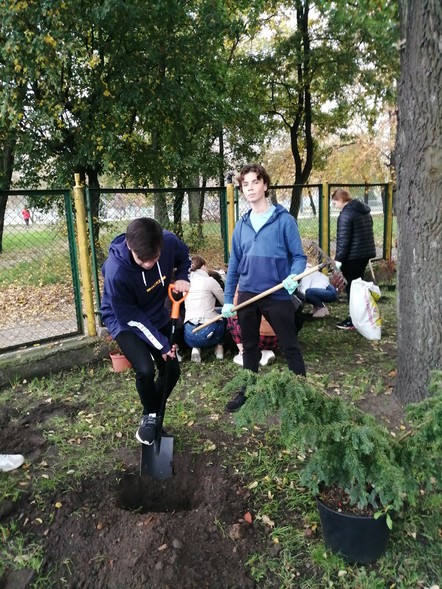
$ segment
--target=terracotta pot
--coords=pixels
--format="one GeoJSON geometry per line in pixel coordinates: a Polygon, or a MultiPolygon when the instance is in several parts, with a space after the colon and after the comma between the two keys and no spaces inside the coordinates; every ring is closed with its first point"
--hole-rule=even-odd
{"type": "Polygon", "coordinates": [[[128,369],[132,368],[132,364],[129,361],[124,355],[119,352],[110,352],[110,356],[112,363],[113,368],[115,372],[121,372],[128,369]]]}

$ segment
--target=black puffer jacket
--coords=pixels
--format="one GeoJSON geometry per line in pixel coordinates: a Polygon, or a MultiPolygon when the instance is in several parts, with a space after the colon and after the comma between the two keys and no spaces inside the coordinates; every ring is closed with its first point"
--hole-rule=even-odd
{"type": "Polygon", "coordinates": [[[373,221],[370,212],[370,208],[362,202],[354,198],[343,208],[338,218],[337,225],[337,229],[336,260],[342,262],[349,260],[365,258],[369,259],[376,256],[376,252],[373,229],[373,221]]]}

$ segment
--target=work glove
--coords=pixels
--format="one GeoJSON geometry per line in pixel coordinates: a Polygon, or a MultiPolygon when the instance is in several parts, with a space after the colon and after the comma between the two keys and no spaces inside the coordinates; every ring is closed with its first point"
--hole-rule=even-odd
{"type": "Polygon", "coordinates": [[[287,276],[282,282],[283,286],[287,291],[291,296],[297,288],[298,286],[298,282],[294,279],[296,275],[291,275],[287,276]]]}
{"type": "Polygon", "coordinates": [[[342,262],[335,260],[335,265],[338,271],[339,270],[340,270],[342,266],[342,262]]]}
{"type": "Polygon", "coordinates": [[[232,317],[236,315],[236,311],[233,311],[232,313],[232,308],[235,306],[232,304],[224,304],[221,312],[222,316],[227,319],[232,317]]]}

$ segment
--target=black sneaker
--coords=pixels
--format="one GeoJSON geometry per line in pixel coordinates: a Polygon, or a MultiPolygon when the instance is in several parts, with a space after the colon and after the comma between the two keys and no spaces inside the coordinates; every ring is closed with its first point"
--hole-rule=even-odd
{"type": "Polygon", "coordinates": [[[155,439],[156,435],[157,427],[157,423],[156,414],[150,414],[146,415],[143,415],[141,420],[140,425],[136,433],[136,439],[141,443],[147,445],[152,445],[155,439]]]}
{"type": "Polygon", "coordinates": [[[240,409],[241,406],[245,404],[247,398],[243,391],[241,391],[230,401],[229,401],[225,407],[225,411],[228,412],[235,412],[240,409]]]}
{"type": "Polygon", "coordinates": [[[345,320],[337,324],[336,325],[336,326],[338,329],[354,331],[356,329],[355,328],[350,317],[345,320]]]}

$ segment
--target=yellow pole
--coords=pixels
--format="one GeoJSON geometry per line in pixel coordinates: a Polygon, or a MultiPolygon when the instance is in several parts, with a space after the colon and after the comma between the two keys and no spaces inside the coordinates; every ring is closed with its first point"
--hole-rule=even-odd
{"type": "Polygon", "coordinates": [[[320,232],[321,232],[321,248],[328,256],[330,255],[329,222],[330,213],[329,194],[329,187],[327,182],[324,182],[322,188],[322,212],[320,232]]]}
{"type": "Polygon", "coordinates": [[[392,244],[393,222],[393,182],[388,182],[387,200],[386,207],[387,213],[385,225],[385,260],[391,260],[392,244]]]}
{"type": "Polygon", "coordinates": [[[89,336],[96,336],[96,330],[93,298],[93,294],[88,247],[86,216],[84,201],[84,189],[80,182],[80,174],[77,173],[73,175],[75,179],[74,194],[74,198],[76,213],[77,235],[81,281],[82,281],[84,302],[87,322],[87,330],[89,336]]]}
{"type": "Polygon", "coordinates": [[[230,253],[231,244],[233,232],[235,224],[234,196],[234,184],[229,182],[226,186],[227,208],[227,215],[228,237],[228,252],[230,253]]]}

